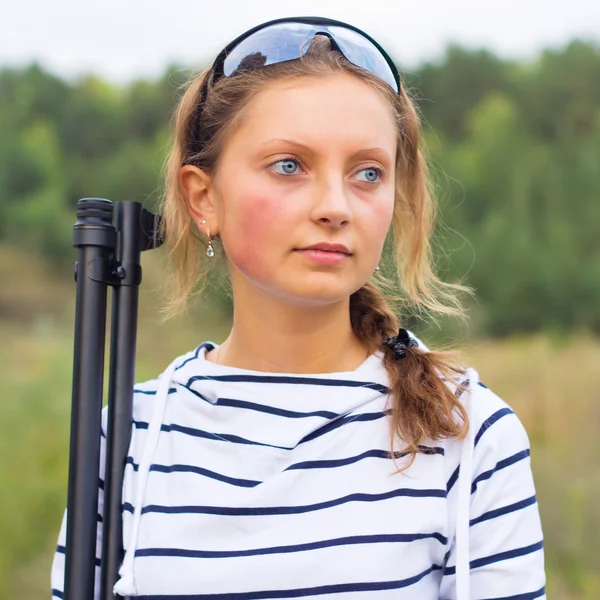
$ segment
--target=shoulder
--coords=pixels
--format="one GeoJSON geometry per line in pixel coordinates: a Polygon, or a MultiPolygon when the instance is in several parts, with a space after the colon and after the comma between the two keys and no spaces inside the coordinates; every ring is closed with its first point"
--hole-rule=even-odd
{"type": "Polygon", "coordinates": [[[480,444],[486,435],[491,439],[499,435],[510,433],[511,436],[527,437],[524,427],[516,412],[507,399],[502,398],[498,394],[480,381],[471,396],[471,417],[475,431],[475,445],[480,444]]]}
{"type": "MultiPolygon", "coordinates": [[[[462,398],[468,410],[471,428],[473,427],[476,446],[500,443],[508,437],[514,439],[517,443],[529,445],[529,439],[523,424],[510,403],[510,399],[504,399],[481,380],[478,371],[473,367],[464,368],[466,374],[454,382],[445,381],[447,385],[456,396],[462,398]],[[468,392],[461,392],[457,384],[468,384],[468,392]]],[[[424,351],[429,352],[430,348],[411,331],[407,332],[415,340],[424,351]]]]}
{"type": "Polygon", "coordinates": [[[189,351],[175,357],[157,377],[141,382],[136,383],[134,387],[133,398],[133,420],[144,421],[149,422],[153,413],[153,408],[159,392],[160,385],[164,377],[169,377],[168,395],[176,394],[178,390],[178,384],[186,380],[188,375],[194,371],[194,365],[196,365],[199,357],[199,352],[205,347],[206,343],[202,343],[197,347],[189,351]]]}
{"type": "Polygon", "coordinates": [[[457,393],[467,409],[469,417],[469,426],[472,430],[476,464],[493,466],[507,466],[513,461],[519,461],[530,458],[530,442],[528,434],[524,425],[517,413],[507,400],[501,397],[489,387],[479,380],[479,375],[475,369],[469,368],[463,381],[468,381],[468,389],[461,394],[459,389],[457,393]]]}
{"type": "MultiPolygon", "coordinates": [[[[142,423],[142,425],[149,422],[152,416],[161,378],[165,374],[168,369],[168,367],[154,378],[136,382],[133,389],[132,406],[132,410],[133,426],[142,423]]],[[[187,363],[198,358],[198,351],[205,346],[202,344],[196,348],[176,357],[171,364],[175,363],[176,370],[185,367],[187,363]]],[[[106,438],[108,415],[108,406],[104,406],[102,410],[102,434],[106,438]]],[[[176,393],[176,383],[172,382],[169,388],[169,394],[176,393]]]]}
{"type": "MultiPolygon", "coordinates": [[[[468,412],[472,458],[471,493],[478,498],[484,496],[522,501],[524,490],[529,500],[534,494],[532,480],[529,437],[521,420],[508,402],[483,383],[473,382],[479,375],[470,367],[466,373],[472,378],[465,392],[451,386],[468,412]]],[[[464,442],[454,437],[444,440],[444,446],[449,459],[447,467],[448,478],[446,487],[449,494],[459,479],[460,465],[465,458],[465,452],[470,452],[464,442]]],[[[487,510],[480,507],[481,515],[487,510]]],[[[463,378],[459,383],[465,383],[467,378],[463,378]]],[[[511,504],[506,500],[505,505],[511,504]]]]}

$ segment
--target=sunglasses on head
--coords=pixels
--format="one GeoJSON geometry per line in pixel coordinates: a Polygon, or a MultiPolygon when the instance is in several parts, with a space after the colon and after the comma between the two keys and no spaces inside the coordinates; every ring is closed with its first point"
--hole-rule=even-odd
{"type": "MultiPolygon", "coordinates": [[[[329,37],[332,48],[338,51],[351,63],[374,74],[387,83],[396,93],[400,93],[401,83],[399,73],[392,59],[378,43],[370,36],[356,27],[340,21],[318,17],[286,17],[263,23],[248,30],[229,43],[217,56],[201,89],[199,102],[196,114],[200,114],[207,95],[209,85],[214,86],[218,80],[269,65],[297,59],[306,54],[314,35],[321,34],[329,37]]],[[[196,149],[200,148],[200,142],[196,141],[196,149]]]]}

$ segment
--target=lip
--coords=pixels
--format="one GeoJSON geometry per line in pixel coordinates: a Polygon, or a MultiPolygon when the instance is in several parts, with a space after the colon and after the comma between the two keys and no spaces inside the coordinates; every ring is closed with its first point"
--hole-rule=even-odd
{"type": "Polygon", "coordinates": [[[295,251],[304,255],[313,262],[323,265],[335,266],[341,263],[352,255],[348,248],[342,244],[337,244],[325,242],[321,242],[308,247],[295,249],[295,251]]]}
{"type": "Polygon", "coordinates": [[[341,253],[343,254],[350,255],[351,253],[347,247],[341,244],[333,244],[323,242],[325,243],[320,243],[304,248],[297,249],[302,251],[309,250],[319,250],[327,252],[341,253]]]}

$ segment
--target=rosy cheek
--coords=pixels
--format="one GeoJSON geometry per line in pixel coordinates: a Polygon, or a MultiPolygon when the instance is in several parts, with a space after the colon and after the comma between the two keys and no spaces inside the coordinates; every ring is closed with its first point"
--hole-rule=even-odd
{"type": "Polygon", "coordinates": [[[379,231],[380,237],[383,239],[391,225],[394,213],[394,207],[392,202],[391,204],[382,210],[377,216],[377,227],[379,231]]]}
{"type": "Polygon", "coordinates": [[[394,199],[392,194],[389,198],[382,198],[382,201],[373,204],[372,211],[370,218],[371,225],[370,229],[375,238],[381,238],[383,244],[383,240],[392,222],[394,211],[394,199]]]}
{"type": "Polygon", "coordinates": [[[236,199],[236,214],[235,225],[229,230],[229,255],[239,270],[250,276],[259,277],[268,271],[267,267],[269,255],[274,253],[285,252],[285,246],[279,246],[280,242],[285,239],[286,224],[285,205],[280,197],[269,196],[262,194],[246,194],[236,199]]]}

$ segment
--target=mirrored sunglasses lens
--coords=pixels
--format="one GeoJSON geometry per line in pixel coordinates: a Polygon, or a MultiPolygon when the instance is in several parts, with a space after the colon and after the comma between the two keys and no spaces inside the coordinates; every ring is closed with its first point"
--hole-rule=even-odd
{"type": "Polygon", "coordinates": [[[375,74],[386,82],[398,93],[398,86],[395,78],[390,66],[377,47],[364,37],[357,32],[340,27],[334,26],[329,27],[329,28],[340,48],[346,57],[353,63],[375,74]]]}
{"type": "Polygon", "coordinates": [[[305,43],[310,34],[315,32],[315,28],[309,24],[293,23],[282,23],[267,27],[254,33],[235,47],[226,58],[223,64],[224,75],[229,76],[238,71],[257,68],[262,66],[299,58],[306,50],[309,45],[305,43]]]}
{"type": "Polygon", "coordinates": [[[257,31],[241,42],[228,54],[223,63],[223,74],[228,76],[244,70],[250,70],[272,64],[299,58],[308,49],[310,40],[315,33],[322,31],[330,33],[335,39],[346,58],[356,65],[377,75],[398,93],[398,86],[391,68],[377,47],[357,32],[338,26],[318,26],[300,23],[288,22],[269,26],[257,31]]]}

